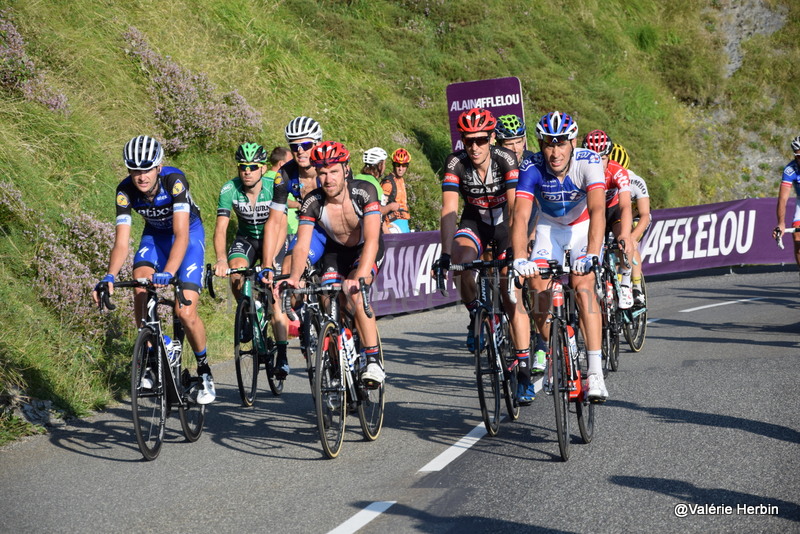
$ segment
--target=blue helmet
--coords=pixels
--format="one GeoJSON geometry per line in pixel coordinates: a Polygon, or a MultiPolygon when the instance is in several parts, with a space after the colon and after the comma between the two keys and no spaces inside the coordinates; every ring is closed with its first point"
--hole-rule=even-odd
{"type": "Polygon", "coordinates": [[[577,124],[570,115],[558,111],[554,111],[543,116],[536,125],[536,132],[537,138],[541,140],[545,137],[560,137],[565,136],[568,140],[576,139],[578,132],[578,128],[577,124]]]}
{"type": "Polygon", "coordinates": [[[513,114],[509,114],[498,117],[498,123],[495,129],[497,139],[502,140],[519,138],[525,136],[526,132],[526,127],[524,121],[518,116],[513,114]]]}

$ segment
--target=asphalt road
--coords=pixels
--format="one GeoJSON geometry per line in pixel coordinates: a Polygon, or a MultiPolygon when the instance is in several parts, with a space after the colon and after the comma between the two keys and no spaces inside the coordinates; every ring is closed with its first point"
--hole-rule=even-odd
{"type": "MultiPolygon", "coordinates": [[[[356,417],[350,418],[343,452],[336,460],[325,459],[319,444],[308,382],[299,372],[292,375],[279,399],[262,388],[253,408],[240,407],[232,361],[214,367],[219,401],[211,405],[204,434],[196,444],[184,443],[177,415],[168,420],[168,438],[157,461],[143,462],[132,435],[129,408],[125,403],[90,419],[0,449],[0,531],[9,533],[197,531],[210,532],[355,532],[453,532],[800,532],[800,428],[796,371],[800,340],[800,298],[796,271],[650,281],[650,323],[644,351],[636,355],[623,348],[620,370],[608,378],[609,401],[599,408],[595,440],[582,445],[574,423],[570,461],[559,461],[552,398],[541,394],[516,422],[503,421],[498,437],[483,437],[470,357],[463,348],[467,315],[460,306],[380,320],[379,324],[388,363],[386,422],[377,442],[364,442],[356,417]]],[[[299,352],[293,349],[292,367],[301,367],[299,352]]]]}

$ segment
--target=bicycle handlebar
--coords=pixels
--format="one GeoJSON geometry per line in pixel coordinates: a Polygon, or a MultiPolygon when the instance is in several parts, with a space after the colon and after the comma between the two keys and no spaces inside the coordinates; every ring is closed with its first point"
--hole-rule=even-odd
{"type": "MultiPolygon", "coordinates": [[[[138,278],[138,279],[126,281],[121,281],[114,283],[114,288],[146,288],[155,292],[155,287],[152,281],[147,278],[138,278]]],[[[111,302],[110,295],[106,289],[108,286],[102,286],[99,291],[99,307],[101,310],[105,307],[110,311],[116,310],[116,306],[111,302]]],[[[174,277],[169,284],[174,286],[177,299],[181,305],[187,306],[193,303],[184,297],[183,292],[183,283],[178,279],[174,277]]]]}
{"type": "MultiPolygon", "coordinates": [[[[313,285],[309,287],[301,288],[290,288],[285,284],[281,284],[280,291],[282,295],[281,300],[281,307],[284,313],[293,321],[298,318],[291,305],[291,295],[294,294],[308,295],[337,294],[343,290],[343,285],[339,283],[326,285],[313,285]]],[[[372,318],[374,314],[370,304],[369,293],[370,285],[366,283],[365,278],[361,277],[359,280],[359,291],[362,297],[362,303],[364,311],[368,318],[372,318]]]]}
{"type": "MultiPolygon", "coordinates": [[[[800,232],[800,227],[793,227],[789,228],[785,228],[782,233],[776,236],[775,239],[780,249],[784,250],[784,245],[782,241],[782,234],[792,233],[796,233],[800,232]]],[[[779,227],[775,227],[773,231],[774,232],[779,230],[779,227]]]]}

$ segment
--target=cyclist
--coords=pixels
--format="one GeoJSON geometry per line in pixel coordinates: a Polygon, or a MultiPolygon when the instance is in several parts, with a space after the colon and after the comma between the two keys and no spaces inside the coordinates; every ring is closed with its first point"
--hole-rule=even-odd
{"type": "MultiPolygon", "coordinates": [[[[632,223],[630,180],[627,170],[618,163],[610,159],[608,155],[612,148],[612,142],[609,136],[602,130],[594,130],[585,135],[582,146],[596,152],[601,158],[605,172],[606,188],[606,232],[611,231],[617,240],[621,250],[625,253],[629,252],[632,223]]],[[[630,285],[631,267],[620,266],[623,281],[620,286],[619,305],[621,309],[627,309],[633,306],[633,299],[630,285]]]]}
{"type": "Polygon", "coordinates": [[[396,203],[399,207],[389,210],[384,219],[384,231],[391,233],[408,233],[410,216],[408,208],[407,193],[405,181],[405,175],[408,169],[411,158],[407,150],[403,148],[399,148],[392,153],[393,172],[384,176],[380,183],[387,203],[390,208],[396,203]]]}
{"type": "MultiPolygon", "coordinates": [[[[323,132],[318,122],[310,117],[298,116],[288,123],[284,131],[285,137],[294,158],[281,167],[274,183],[272,200],[270,204],[270,216],[264,228],[264,240],[262,264],[264,268],[260,274],[263,281],[270,282],[274,271],[275,258],[267,256],[266,251],[273,250],[281,241],[282,230],[287,227],[287,209],[291,205],[290,194],[295,200],[295,205],[299,207],[298,200],[303,198],[308,192],[317,188],[318,182],[315,168],[311,165],[310,158],[311,151],[321,142],[323,132]]],[[[288,346],[288,319],[277,304],[273,316],[275,321],[273,330],[278,350],[276,361],[276,377],[285,378],[290,372],[286,351],[288,346]]],[[[324,246],[324,240],[320,232],[314,232],[314,239],[309,257],[314,264],[324,246]]],[[[287,253],[279,264],[283,272],[290,272],[292,263],[292,251],[297,241],[296,236],[289,244],[287,253]]],[[[301,265],[305,266],[305,258],[301,265]]]]}
{"type": "MultiPolygon", "coordinates": [[[[473,107],[459,116],[457,124],[465,148],[449,155],[445,161],[442,189],[441,231],[442,253],[436,264],[436,269],[447,270],[452,262],[461,263],[473,261],[482,256],[485,246],[492,240],[496,241],[501,260],[505,258],[509,247],[509,219],[514,207],[514,195],[519,173],[516,157],[510,150],[492,144],[495,134],[496,120],[489,110],[473,107]],[[464,209],[458,226],[456,220],[460,196],[464,201],[464,209]]],[[[509,302],[506,289],[507,280],[504,275],[501,291],[504,307],[510,319],[518,366],[518,387],[517,398],[521,405],[530,404],[535,397],[535,391],[530,379],[530,326],[524,313],[517,313],[517,308],[509,302]]],[[[474,323],[478,302],[477,287],[473,271],[462,271],[460,275],[459,293],[470,315],[467,342],[469,352],[475,351],[474,323]]]]}
{"type": "MultiPolygon", "coordinates": [[[[595,275],[592,269],[593,261],[600,258],[605,234],[605,179],[601,158],[593,151],[576,147],[578,125],[568,114],[554,111],[543,116],[535,128],[541,151],[523,164],[517,189],[512,234],[515,256],[514,267],[519,274],[531,279],[537,300],[532,313],[540,334],[536,352],[545,351],[550,329],[546,314],[549,308],[548,281],[538,276],[538,267],[546,267],[548,259],[563,261],[565,253],[569,249],[572,269],[570,284],[576,294],[580,312],[580,325],[585,337],[588,355],[588,398],[597,402],[603,402],[609,396],[603,379],[601,350],[602,320],[595,290],[595,275]],[[540,210],[534,247],[529,260],[524,256],[527,249],[527,225],[534,199],[538,202],[540,210]]],[[[545,378],[547,388],[549,380],[546,373],[545,378]]]]}
{"type": "MultiPolygon", "coordinates": [[[[133,278],[149,278],[157,288],[166,286],[176,277],[182,282],[185,298],[191,301],[191,305],[182,305],[176,301],[174,312],[182,324],[197,361],[197,374],[202,378],[203,389],[199,390],[196,399],[199,404],[209,404],[216,398],[215,388],[206,350],[206,329],[197,311],[202,282],[204,259],[204,231],[199,209],[191,198],[188,181],[180,169],[162,165],[164,152],[160,143],[152,137],[141,135],[128,140],[123,151],[123,161],[130,173],[116,188],[116,221],[114,245],[111,250],[107,273],[95,288],[92,295],[95,303],[99,303],[98,293],[104,285],[112,295],[114,281],[127,258],[132,221],[132,210],[137,212],[146,220],[138,250],[134,258],[133,278]]],[[[146,289],[136,288],[134,296],[134,312],[137,326],[141,324],[147,297],[146,289]]]]}
{"type": "Polygon", "coordinates": [[[632,266],[631,272],[632,280],[626,281],[623,273],[622,285],[631,285],[634,303],[639,306],[645,306],[645,296],[641,288],[642,262],[638,244],[649,227],[651,221],[649,193],[644,179],[629,169],[630,158],[625,148],[617,143],[613,143],[609,158],[622,166],[629,172],[632,206],[636,206],[638,217],[631,232],[632,256],[631,260],[632,266]]]}
{"type": "Polygon", "coordinates": [[[354,176],[355,179],[365,180],[371,183],[375,186],[378,193],[381,206],[380,209],[382,217],[386,216],[390,211],[396,210],[400,205],[395,202],[391,207],[387,204],[384,192],[381,186],[381,178],[385,170],[385,161],[388,157],[387,151],[379,147],[374,147],[365,151],[363,155],[363,161],[364,165],[360,173],[354,176]]]}
{"type": "Polygon", "coordinates": [[[370,285],[377,274],[384,252],[381,228],[380,204],[378,198],[378,189],[365,180],[348,180],[350,152],[340,143],[328,141],[314,147],[311,156],[311,162],[317,169],[321,187],[309,193],[304,199],[300,211],[300,222],[294,260],[287,284],[291,287],[297,287],[312,243],[312,235],[315,228],[321,228],[327,237],[323,255],[319,262],[323,275],[323,283],[333,283],[342,282],[348,307],[354,315],[367,364],[360,377],[367,388],[379,388],[385,378],[385,373],[379,359],[378,335],[375,317],[366,317],[359,288],[359,279],[363,278],[370,285]]]}
{"type": "MultiPolygon", "coordinates": [[[[794,155],[794,159],[784,167],[777,203],[776,216],[777,214],[777,225],[773,232],[773,238],[780,239],[786,226],[785,221],[786,205],[793,187],[797,198],[792,227],[800,227],[800,135],[792,139],[791,145],[794,155]]],[[[800,266],[800,233],[794,233],[794,251],[796,263],[800,266]]]]}
{"type": "MultiPolygon", "coordinates": [[[[294,159],[290,149],[282,146],[275,146],[271,152],[269,158],[270,168],[264,172],[264,178],[269,181],[270,188],[272,187],[281,167],[294,159]]],[[[296,201],[294,208],[289,206],[287,210],[287,220],[286,239],[281,253],[285,254],[291,241],[296,234],[297,224],[298,220],[296,210],[298,206],[296,201]]]]}
{"type": "Polygon", "coordinates": [[[525,160],[533,156],[533,152],[526,149],[527,142],[526,135],[526,126],[521,117],[513,114],[509,114],[498,117],[498,121],[495,131],[498,144],[503,147],[511,150],[516,154],[520,167],[525,160]]]}

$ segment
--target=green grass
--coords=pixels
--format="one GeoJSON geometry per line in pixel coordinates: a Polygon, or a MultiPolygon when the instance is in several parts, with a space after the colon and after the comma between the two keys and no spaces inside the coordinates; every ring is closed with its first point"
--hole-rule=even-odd
{"type": "MultiPolygon", "coordinates": [[[[655,209],[723,200],[731,185],[747,179],[749,191],[771,191],[780,169],[765,164],[743,172],[737,151],[747,131],[757,134],[765,146],[788,154],[787,139],[797,134],[797,88],[793,65],[800,65],[800,6],[795,2],[770,2],[788,9],[787,24],[772,36],[757,35],[743,44],[744,64],[731,78],[723,78],[725,61],[714,2],[631,0],[582,0],[565,5],[518,0],[443,2],[437,0],[311,1],[177,0],[172,2],[95,0],[30,2],[11,0],[9,4],[36,66],[46,70],[49,83],[68,96],[69,114],[55,113],[7,92],[0,99],[0,167],[37,217],[28,219],[0,210],[0,384],[19,383],[28,394],[54,400],[59,407],[80,415],[102,407],[125,395],[130,334],[103,341],[91,339],[42,306],[33,283],[35,244],[24,232],[41,220],[55,225],[65,215],[85,211],[104,221],[114,221],[113,190],[125,173],[120,160],[121,146],[136,133],[162,134],[148,93],[146,76],[124,50],[123,33],[133,26],[143,32],[152,48],[191,72],[205,74],[221,93],[236,89],[263,117],[259,141],[269,148],[284,143],[283,126],[296,115],[310,115],[321,122],[327,139],[341,140],[358,159],[362,150],[377,145],[391,151],[403,145],[413,155],[408,177],[414,226],[427,230],[438,228],[442,163],[449,150],[445,89],[448,83],[514,75],[521,79],[528,123],[556,108],[576,115],[582,132],[601,127],[631,152],[632,168],[647,179],[655,209]],[[717,108],[729,109],[731,121],[721,126],[708,123],[708,112],[717,108]]],[[[194,146],[168,161],[184,170],[205,218],[209,252],[218,188],[233,175],[233,146],[214,152],[194,146]]],[[[209,353],[215,362],[231,357],[233,310],[228,301],[214,303],[205,296],[200,309],[209,333],[209,353]]]]}

